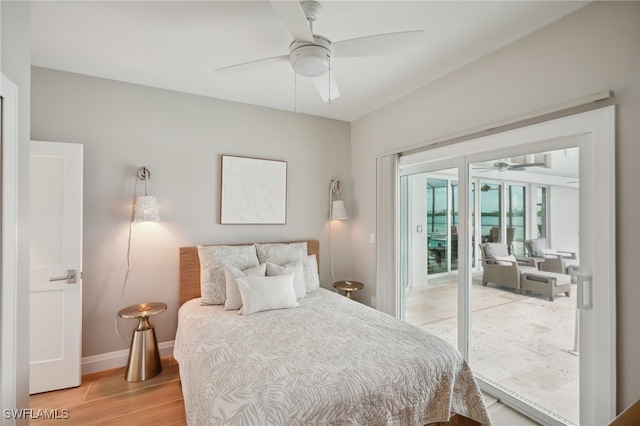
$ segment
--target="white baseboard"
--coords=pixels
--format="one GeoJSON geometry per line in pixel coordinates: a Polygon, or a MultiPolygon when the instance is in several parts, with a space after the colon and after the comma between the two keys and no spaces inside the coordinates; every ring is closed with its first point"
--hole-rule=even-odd
{"type": "MultiPolygon", "coordinates": [[[[126,366],[128,360],[129,350],[122,350],[118,351],[85,357],[82,358],[82,375],[103,371],[126,366]]],[[[161,359],[162,358],[173,356],[174,341],[158,342],[158,347],[161,359]]]]}

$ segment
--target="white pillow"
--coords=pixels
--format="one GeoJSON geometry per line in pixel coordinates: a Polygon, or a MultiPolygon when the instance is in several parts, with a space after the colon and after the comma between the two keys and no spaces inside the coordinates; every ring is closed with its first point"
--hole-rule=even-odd
{"type": "Polygon", "coordinates": [[[294,273],[293,284],[295,292],[297,298],[304,298],[306,295],[306,286],[304,278],[304,271],[302,259],[297,260],[297,261],[286,264],[282,266],[269,262],[266,263],[266,276],[276,276],[289,273],[294,273]]]}
{"type": "Polygon", "coordinates": [[[307,256],[307,242],[301,242],[299,243],[256,243],[256,249],[258,258],[260,263],[270,262],[279,265],[283,265],[297,260],[307,256]]]}
{"type": "Polygon", "coordinates": [[[266,273],[266,264],[262,264],[255,267],[249,268],[242,271],[239,269],[232,267],[225,267],[226,293],[226,299],[224,307],[225,310],[239,310],[242,306],[242,301],[236,280],[238,278],[249,276],[260,276],[264,277],[266,273]]]}
{"type": "Polygon", "coordinates": [[[213,305],[224,304],[226,299],[226,284],[224,270],[225,266],[230,266],[243,270],[260,265],[258,259],[254,245],[234,246],[197,246],[200,263],[201,289],[201,305],[213,305]]]}
{"type": "Polygon", "coordinates": [[[516,258],[512,255],[508,255],[510,256],[494,256],[494,259],[498,265],[505,265],[509,266],[513,264],[512,262],[517,263],[516,258]]]}
{"type": "Polygon", "coordinates": [[[276,309],[294,308],[299,307],[293,285],[294,273],[290,273],[281,275],[269,277],[261,277],[249,276],[236,279],[243,303],[241,314],[245,315],[249,315],[257,312],[276,309]]]}
{"type": "Polygon", "coordinates": [[[318,272],[317,258],[315,254],[309,255],[303,258],[304,277],[307,292],[311,292],[315,291],[319,288],[320,284],[318,272]]]}

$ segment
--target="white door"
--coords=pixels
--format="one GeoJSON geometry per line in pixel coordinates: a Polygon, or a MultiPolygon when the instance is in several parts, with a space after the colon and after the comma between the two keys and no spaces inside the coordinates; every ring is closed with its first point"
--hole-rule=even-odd
{"type": "Polygon", "coordinates": [[[82,266],[82,212],[83,146],[77,144],[31,141],[31,180],[30,191],[31,206],[30,339],[30,394],[77,386],[81,383],[82,266]]]}
{"type": "MultiPolygon", "coordinates": [[[[17,171],[18,155],[18,87],[0,73],[0,220],[0,234],[2,242],[0,248],[0,324],[0,406],[4,408],[16,407],[17,368],[16,349],[17,337],[20,329],[18,325],[17,298],[17,233],[18,175],[17,171]]],[[[2,416],[0,424],[15,424],[11,419],[6,419],[2,416]]]]}

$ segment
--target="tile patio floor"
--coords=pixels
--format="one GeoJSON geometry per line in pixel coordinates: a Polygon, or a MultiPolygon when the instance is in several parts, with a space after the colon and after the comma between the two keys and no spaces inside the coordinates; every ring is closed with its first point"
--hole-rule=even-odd
{"type": "MultiPolygon", "coordinates": [[[[481,276],[474,276],[472,290],[472,339],[471,366],[475,373],[484,377],[565,419],[568,424],[578,424],[578,395],[579,389],[578,372],[579,358],[567,352],[573,348],[576,306],[575,286],[570,298],[559,294],[552,303],[547,298],[530,294],[516,294],[513,290],[502,288],[490,283],[485,288],[481,284],[481,276]]],[[[429,280],[427,285],[412,288],[407,299],[405,314],[406,321],[442,338],[457,346],[457,293],[456,276],[446,276],[429,280]]]]}

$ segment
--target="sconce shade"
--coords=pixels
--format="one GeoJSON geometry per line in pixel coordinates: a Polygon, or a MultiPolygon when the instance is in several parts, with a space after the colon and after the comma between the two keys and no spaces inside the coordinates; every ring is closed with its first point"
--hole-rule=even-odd
{"type": "Polygon", "coordinates": [[[134,221],[139,222],[160,221],[159,210],[158,212],[156,200],[154,196],[144,195],[146,196],[137,196],[134,209],[134,221]]]}
{"type": "Polygon", "coordinates": [[[332,202],[331,216],[330,220],[344,220],[348,219],[348,217],[344,202],[344,201],[340,200],[336,200],[332,202]]]}

